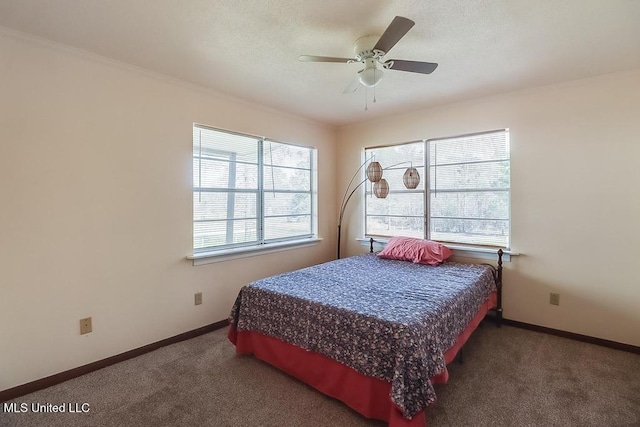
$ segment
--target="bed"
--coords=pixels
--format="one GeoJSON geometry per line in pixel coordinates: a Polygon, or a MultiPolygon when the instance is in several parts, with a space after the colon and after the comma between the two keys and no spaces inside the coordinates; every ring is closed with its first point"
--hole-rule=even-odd
{"type": "Polygon", "coordinates": [[[501,316],[502,262],[499,250],[497,268],[486,264],[463,264],[447,262],[437,266],[432,266],[379,258],[371,251],[367,254],[341,259],[256,281],[241,289],[231,311],[228,335],[238,354],[252,354],[312,386],[325,394],[342,401],[365,417],[383,420],[393,427],[426,426],[425,409],[437,399],[432,385],[448,381],[447,364],[453,361],[461,347],[490,310],[494,310],[499,323],[501,316]]]}

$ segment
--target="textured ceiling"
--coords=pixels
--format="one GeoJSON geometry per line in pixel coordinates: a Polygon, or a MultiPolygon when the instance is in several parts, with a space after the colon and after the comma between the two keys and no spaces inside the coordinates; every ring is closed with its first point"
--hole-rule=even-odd
{"type": "Polygon", "coordinates": [[[304,1],[298,0],[0,0],[0,25],[95,53],[281,110],[330,124],[339,125],[461,100],[640,67],[640,0],[423,0],[419,1],[345,0],[304,1]],[[343,95],[342,91],[360,68],[358,64],[302,63],[296,60],[300,54],[353,57],[352,44],[359,37],[372,34],[380,35],[396,15],[408,17],[417,23],[391,51],[387,57],[440,63],[438,68],[431,76],[388,70],[376,89],[377,104],[370,104],[373,91],[369,90],[369,109],[365,112],[365,90],[362,86],[355,93],[343,95]]]}

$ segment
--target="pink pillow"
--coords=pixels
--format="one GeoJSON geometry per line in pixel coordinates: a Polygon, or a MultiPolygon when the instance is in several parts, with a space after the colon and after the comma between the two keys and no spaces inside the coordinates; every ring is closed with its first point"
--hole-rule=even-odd
{"type": "Polygon", "coordinates": [[[422,264],[437,265],[443,262],[454,254],[450,249],[443,245],[433,241],[421,239],[405,237],[392,237],[381,252],[376,255],[385,259],[404,260],[422,264]]]}

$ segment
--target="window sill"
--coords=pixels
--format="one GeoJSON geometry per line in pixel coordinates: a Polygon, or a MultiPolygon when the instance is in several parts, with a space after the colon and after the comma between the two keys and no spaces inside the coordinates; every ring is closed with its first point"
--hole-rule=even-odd
{"type": "Polygon", "coordinates": [[[270,243],[261,245],[237,248],[197,253],[185,257],[192,261],[194,266],[202,265],[255,256],[284,251],[302,247],[310,246],[319,243],[323,239],[316,237],[284,242],[270,243]]]}
{"type": "MultiPolygon", "coordinates": [[[[443,244],[454,251],[454,256],[461,257],[473,258],[491,260],[497,260],[497,249],[455,244],[443,244]]],[[[512,256],[517,256],[521,254],[511,250],[503,249],[503,256],[502,258],[503,262],[510,262],[512,256]]],[[[374,238],[374,249],[382,249],[386,244],[388,240],[387,238],[374,238]]],[[[371,238],[365,237],[356,239],[363,246],[369,246],[371,238]]]]}

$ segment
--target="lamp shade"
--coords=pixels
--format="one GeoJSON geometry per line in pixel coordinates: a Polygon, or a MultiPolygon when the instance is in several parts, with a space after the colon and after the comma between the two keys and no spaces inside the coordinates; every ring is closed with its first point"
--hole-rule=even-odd
{"type": "Polygon", "coordinates": [[[403,176],[403,180],[404,186],[408,189],[415,189],[419,185],[420,181],[420,176],[416,168],[412,167],[408,167],[403,176]]]}
{"type": "Polygon", "coordinates": [[[367,177],[371,182],[376,183],[382,179],[383,169],[379,162],[375,161],[369,164],[366,170],[366,173],[367,177]]]}
{"type": "Polygon", "coordinates": [[[367,68],[360,73],[359,79],[362,84],[368,87],[372,87],[378,84],[381,80],[383,76],[383,72],[375,67],[367,68]]]}
{"type": "Polygon", "coordinates": [[[380,179],[380,180],[374,183],[373,190],[374,195],[378,198],[386,198],[389,192],[389,186],[386,180],[384,179],[380,179]]]}

